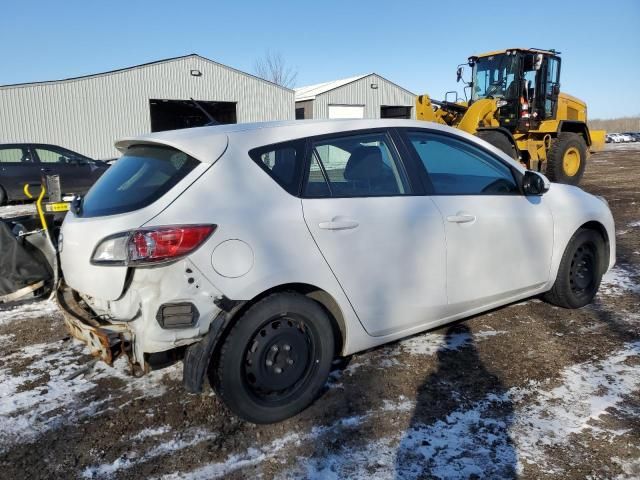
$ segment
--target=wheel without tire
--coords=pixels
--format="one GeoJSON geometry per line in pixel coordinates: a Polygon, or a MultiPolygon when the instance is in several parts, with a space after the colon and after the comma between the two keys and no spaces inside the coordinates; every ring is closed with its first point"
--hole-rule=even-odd
{"type": "Polygon", "coordinates": [[[588,229],[580,229],[574,235],[569,242],[563,255],[555,282],[551,290],[545,294],[545,300],[560,307],[573,309],[583,307],[591,302],[598,290],[606,266],[605,243],[601,235],[596,231],[588,229]]]}
{"type": "Polygon", "coordinates": [[[263,424],[278,422],[296,414],[311,404],[322,390],[330,371],[334,354],[334,337],[331,323],[324,309],[315,301],[297,293],[287,292],[270,295],[253,305],[235,324],[223,343],[218,361],[213,364],[209,371],[210,382],[229,409],[242,418],[251,422],[263,424]]]}
{"type": "Polygon", "coordinates": [[[517,154],[515,149],[513,145],[509,140],[505,134],[498,131],[486,130],[480,130],[475,135],[484,140],[494,146],[508,155],[512,158],[517,160],[517,154]]]}
{"type": "Polygon", "coordinates": [[[547,153],[547,159],[546,174],[549,179],[556,182],[573,185],[577,185],[580,181],[586,167],[587,151],[587,146],[583,137],[577,133],[561,132],[558,136],[552,143],[551,147],[547,153]]]}

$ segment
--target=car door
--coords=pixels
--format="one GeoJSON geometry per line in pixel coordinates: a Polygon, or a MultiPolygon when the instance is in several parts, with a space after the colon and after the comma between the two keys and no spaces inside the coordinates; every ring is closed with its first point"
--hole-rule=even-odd
{"type": "Polygon", "coordinates": [[[460,137],[447,134],[417,130],[403,132],[404,138],[424,167],[433,193],[433,200],[442,214],[446,230],[447,295],[454,312],[459,313],[514,297],[525,292],[534,290],[549,281],[554,227],[551,213],[542,196],[525,196],[521,193],[516,176],[517,172],[504,160],[475,144],[460,137]]]}
{"type": "Polygon", "coordinates": [[[55,146],[43,145],[34,145],[33,149],[38,160],[39,160],[42,172],[50,174],[58,174],[60,177],[61,188],[63,193],[84,193],[92,183],[92,174],[90,162],[84,158],[73,154],[73,152],[55,146]]]}
{"type": "MultiPolygon", "coordinates": [[[[4,191],[7,196],[7,200],[19,200],[27,198],[23,190],[25,184],[35,185],[39,185],[41,182],[40,178],[41,174],[39,166],[34,160],[32,153],[27,145],[18,144],[0,145],[0,186],[4,191]]],[[[37,194],[38,189],[32,189],[32,193],[37,194]]]]}
{"type": "Polygon", "coordinates": [[[305,221],[315,241],[344,291],[367,332],[375,336],[388,334],[428,324],[444,316],[446,307],[444,227],[441,216],[432,199],[419,193],[415,177],[411,180],[409,167],[402,162],[389,133],[385,131],[376,131],[310,139],[302,203],[305,221]]]}

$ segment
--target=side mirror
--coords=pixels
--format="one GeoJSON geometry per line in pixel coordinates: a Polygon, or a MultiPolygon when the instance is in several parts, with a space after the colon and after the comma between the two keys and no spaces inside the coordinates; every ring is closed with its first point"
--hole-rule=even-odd
{"type": "Polygon", "coordinates": [[[538,196],[542,195],[548,191],[550,187],[550,182],[545,176],[538,172],[527,170],[524,175],[522,179],[522,188],[525,195],[533,195],[538,196]]]}
{"type": "Polygon", "coordinates": [[[554,84],[552,88],[552,92],[553,96],[558,96],[560,93],[560,88],[559,84],[554,84]]]}
{"type": "Polygon", "coordinates": [[[457,82],[460,82],[462,78],[463,71],[463,67],[461,66],[460,65],[457,69],[456,75],[457,79],[457,82]]]}

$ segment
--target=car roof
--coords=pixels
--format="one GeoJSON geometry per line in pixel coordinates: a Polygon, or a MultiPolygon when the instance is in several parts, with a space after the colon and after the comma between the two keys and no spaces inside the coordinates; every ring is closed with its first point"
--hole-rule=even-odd
{"type": "MultiPolygon", "coordinates": [[[[399,119],[360,119],[348,120],[294,120],[222,125],[175,130],[154,133],[122,139],[114,144],[122,153],[130,146],[138,144],[157,144],[170,146],[186,153],[203,162],[213,163],[223,154],[229,144],[238,142],[248,149],[307,137],[338,133],[385,128],[411,128],[437,130],[458,136],[475,143],[481,141],[476,137],[458,129],[431,122],[399,119]]],[[[522,170],[519,163],[511,162],[522,170]]],[[[501,154],[498,149],[493,150],[501,154]]]]}

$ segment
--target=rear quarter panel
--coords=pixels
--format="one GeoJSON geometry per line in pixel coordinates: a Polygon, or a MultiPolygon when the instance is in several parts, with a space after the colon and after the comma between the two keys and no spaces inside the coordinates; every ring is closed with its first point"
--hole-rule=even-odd
{"type": "Polygon", "coordinates": [[[200,179],[160,214],[144,225],[151,226],[186,223],[217,224],[217,229],[207,242],[188,257],[219,291],[232,300],[250,300],[269,289],[291,283],[306,283],[322,289],[329,293],[337,303],[342,313],[346,335],[343,353],[348,353],[370,347],[370,337],[363,329],[348,300],[313,240],[303,219],[301,200],[285,191],[249,158],[248,151],[256,145],[236,144],[230,139],[229,147],[221,159],[200,179]],[[247,273],[236,278],[230,278],[217,272],[213,265],[213,255],[217,247],[230,240],[240,240],[250,246],[252,252],[251,267],[247,273]]]}

